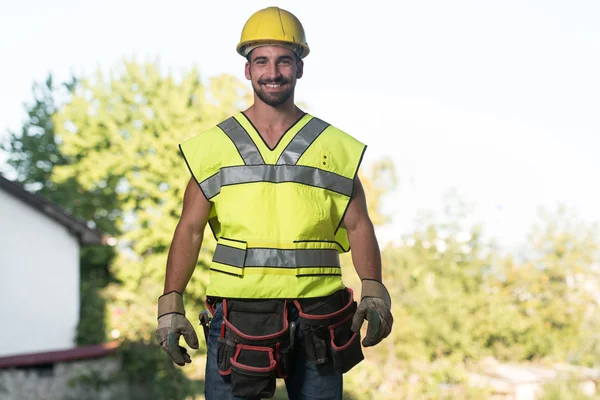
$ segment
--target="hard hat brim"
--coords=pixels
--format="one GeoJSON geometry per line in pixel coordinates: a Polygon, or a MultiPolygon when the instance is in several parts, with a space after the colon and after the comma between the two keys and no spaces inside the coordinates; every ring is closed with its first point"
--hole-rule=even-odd
{"type": "Polygon", "coordinates": [[[301,43],[297,43],[288,41],[275,41],[271,39],[267,40],[255,40],[239,43],[236,48],[237,53],[246,58],[252,49],[260,46],[277,45],[282,46],[291,50],[295,52],[299,56],[300,60],[304,58],[309,54],[310,50],[308,46],[301,43]],[[294,50],[294,47],[296,47],[302,51],[294,50]],[[251,47],[250,51],[245,51],[250,47],[251,47]]]}

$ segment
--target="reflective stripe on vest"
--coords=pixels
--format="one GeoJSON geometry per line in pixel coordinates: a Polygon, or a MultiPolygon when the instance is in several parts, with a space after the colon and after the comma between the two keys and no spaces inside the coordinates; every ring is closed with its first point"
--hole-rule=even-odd
{"type": "Polygon", "coordinates": [[[260,153],[255,144],[246,131],[235,118],[231,117],[218,125],[225,134],[229,137],[236,147],[245,164],[248,165],[264,164],[264,161],[260,153]]]}
{"type": "Polygon", "coordinates": [[[220,244],[217,244],[213,257],[213,261],[223,264],[241,268],[246,267],[276,267],[280,268],[315,267],[340,267],[339,253],[334,249],[286,249],[264,248],[249,248],[245,250],[220,244]]]}
{"type": "Polygon", "coordinates": [[[202,190],[209,200],[213,197],[220,193],[221,187],[231,185],[258,182],[269,182],[273,183],[294,182],[317,187],[339,193],[347,196],[351,196],[353,188],[353,180],[331,172],[312,167],[292,165],[274,165],[266,164],[264,165],[257,165],[226,167],[221,169],[219,172],[207,179],[200,184],[202,190]]]}
{"type": "Polygon", "coordinates": [[[277,165],[266,164],[251,137],[234,117],[231,117],[218,125],[234,144],[245,164],[244,166],[234,166],[221,168],[218,172],[200,183],[203,192],[209,200],[220,193],[221,187],[231,185],[259,182],[267,182],[276,183],[293,182],[321,188],[335,192],[350,197],[353,189],[353,180],[335,173],[312,167],[296,165],[302,155],[316,139],[330,124],[313,117],[296,135],[284,150],[277,161],[277,165]]]}
{"type": "Polygon", "coordinates": [[[224,298],[257,299],[277,298],[282,299],[312,298],[329,295],[344,288],[339,257],[350,250],[348,234],[343,221],[351,199],[354,183],[366,146],[345,132],[308,114],[296,120],[274,148],[265,143],[260,133],[244,113],[240,112],[232,117],[181,143],[180,148],[189,169],[212,205],[208,221],[216,241],[213,258],[209,265],[210,282],[206,288],[206,295],[224,298]]]}
{"type": "Polygon", "coordinates": [[[329,124],[317,118],[312,118],[296,135],[284,150],[278,159],[277,164],[295,165],[301,156],[321,133],[329,126],[329,124]]]}

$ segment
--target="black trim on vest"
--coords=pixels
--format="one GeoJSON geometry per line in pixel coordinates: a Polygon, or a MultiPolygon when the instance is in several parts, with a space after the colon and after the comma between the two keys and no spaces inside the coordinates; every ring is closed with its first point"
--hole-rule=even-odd
{"type": "MultiPolygon", "coordinates": [[[[243,269],[255,269],[260,268],[277,269],[281,269],[288,270],[292,269],[313,268],[333,268],[340,269],[341,271],[341,266],[321,266],[317,267],[313,266],[300,266],[292,267],[272,266],[267,265],[263,266],[244,266],[243,269]]],[[[334,274],[325,274],[328,275],[338,275],[338,272],[334,274]]],[[[319,274],[313,274],[316,275],[321,275],[319,274]]],[[[339,273],[340,276],[342,274],[340,273],[339,273]]]]}
{"type": "Polygon", "coordinates": [[[223,237],[222,235],[221,239],[225,240],[230,241],[246,244],[248,243],[245,241],[234,239],[226,237],[223,237]]]}
{"type": "MultiPolygon", "coordinates": [[[[352,192],[349,199],[343,214],[337,227],[334,233],[334,237],[336,236],[342,224],[349,207],[350,203],[353,199],[354,191],[354,186],[353,184],[352,192]]],[[[356,168],[353,179],[353,183],[356,178],[358,174],[360,166],[367,148],[367,146],[365,145],[362,152],[358,162],[356,168]]],[[[349,245],[347,251],[341,244],[337,244],[346,252],[347,252],[351,250],[351,246],[349,245]]]]}
{"type": "Polygon", "coordinates": [[[215,231],[216,231],[212,224],[212,221],[216,219],[218,222],[218,216],[214,216],[216,217],[209,218],[208,223],[212,233],[215,240],[218,241],[218,239],[215,231]]]}
{"type": "Polygon", "coordinates": [[[308,114],[304,112],[300,118],[299,118],[289,127],[286,130],[281,136],[278,140],[274,147],[272,148],[267,144],[262,135],[259,131],[254,125],[248,116],[242,111],[241,113],[250,124],[268,149],[273,152],[277,147],[281,141],[291,129],[297,125],[297,124],[308,114]]]}
{"type": "MultiPolygon", "coordinates": [[[[181,154],[192,177],[194,179],[198,186],[202,194],[206,199],[208,201],[212,203],[202,188],[200,183],[194,174],[186,157],[181,145],[178,145],[181,154]]],[[[212,221],[213,219],[217,219],[218,221],[218,217],[214,217],[212,218],[211,218],[207,221],[212,233],[215,240],[218,240],[212,221]]],[[[211,206],[212,207],[214,206],[214,202],[211,206]]]]}
{"type": "Polygon", "coordinates": [[[329,243],[334,244],[340,248],[340,249],[344,250],[342,246],[336,241],[330,240],[294,240],[294,243],[329,243]]]}
{"type": "Polygon", "coordinates": [[[189,170],[192,177],[195,181],[200,189],[202,193],[207,200],[209,200],[209,199],[201,188],[200,183],[194,174],[192,169],[184,153],[181,145],[178,146],[178,147],[188,169],[189,170]]]}
{"type": "MultiPolygon", "coordinates": [[[[209,268],[209,270],[216,272],[225,274],[230,275],[235,277],[239,277],[241,276],[230,272],[228,272],[213,268],[209,268]]],[[[234,266],[233,266],[234,268],[236,267],[234,266]]]]}

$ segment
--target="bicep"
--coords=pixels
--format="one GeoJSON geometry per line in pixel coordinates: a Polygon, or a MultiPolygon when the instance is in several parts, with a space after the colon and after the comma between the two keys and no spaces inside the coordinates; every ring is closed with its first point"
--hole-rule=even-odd
{"type": "Polygon", "coordinates": [[[369,221],[366,198],[363,186],[357,175],[354,181],[354,187],[351,199],[343,221],[345,227],[350,232],[356,229],[362,222],[369,221]]]}
{"type": "Polygon", "coordinates": [[[183,202],[182,212],[180,220],[180,224],[184,225],[194,230],[192,231],[203,233],[207,223],[210,213],[213,204],[207,200],[193,177],[189,181],[185,190],[183,202]]]}

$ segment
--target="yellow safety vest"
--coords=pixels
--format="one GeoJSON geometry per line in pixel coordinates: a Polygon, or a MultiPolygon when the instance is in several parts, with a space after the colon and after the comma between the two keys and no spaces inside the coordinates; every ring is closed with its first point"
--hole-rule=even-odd
{"type": "Polygon", "coordinates": [[[180,144],[180,149],[191,172],[212,207],[208,222],[218,242],[210,266],[210,283],[207,289],[207,296],[231,298],[303,298],[325,296],[344,288],[342,281],[339,254],[350,250],[347,233],[342,223],[353,191],[353,186],[366,146],[349,135],[318,118],[306,114],[288,129],[274,148],[270,149],[244,113],[240,112],[212,128],[180,144]]]}

